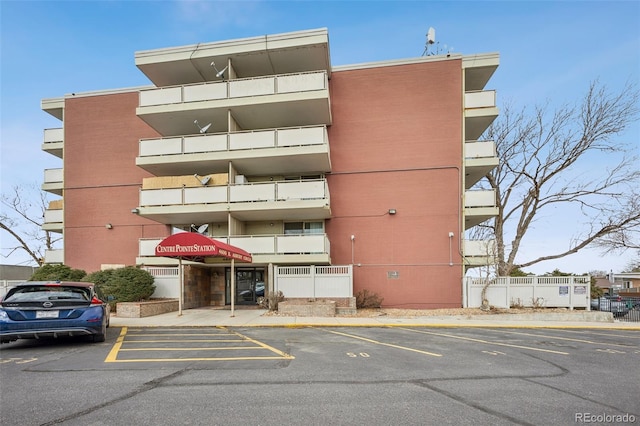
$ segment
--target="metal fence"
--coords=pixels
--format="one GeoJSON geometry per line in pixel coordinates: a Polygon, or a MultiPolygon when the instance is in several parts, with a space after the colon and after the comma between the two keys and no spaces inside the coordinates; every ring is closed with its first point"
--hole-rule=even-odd
{"type": "Polygon", "coordinates": [[[613,297],[602,297],[597,299],[593,299],[591,303],[591,309],[606,312],[611,312],[616,320],[628,322],[640,322],[640,297],[611,296],[613,297]]]}

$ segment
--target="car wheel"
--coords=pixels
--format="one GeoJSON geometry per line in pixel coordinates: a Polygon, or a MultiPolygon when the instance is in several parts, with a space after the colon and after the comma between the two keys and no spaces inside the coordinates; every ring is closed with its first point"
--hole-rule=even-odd
{"type": "Polygon", "coordinates": [[[92,340],[94,343],[98,343],[106,341],[105,340],[105,334],[101,334],[96,334],[92,335],[92,340]]]}

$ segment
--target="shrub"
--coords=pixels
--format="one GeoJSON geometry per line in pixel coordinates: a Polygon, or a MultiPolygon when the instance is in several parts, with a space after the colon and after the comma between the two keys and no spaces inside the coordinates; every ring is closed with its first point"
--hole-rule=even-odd
{"type": "Polygon", "coordinates": [[[590,276],[590,295],[591,299],[596,299],[602,297],[604,293],[604,290],[596,284],[597,280],[594,276],[590,276]]]}
{"type": "Polygon", "coordinates": [[[155,290],[154,278],[149,272],[132,266],[128,266],[123,268],[98,271],[90,274],[83,280],[95,283],[107,297],[111,296],[116,302],[138,302],[150,298],[155,290]]]}
{"type": "Polygon", "coordinates": [[[81,281],[86,275],[86,271],[78,269],[73,269],[66,265],[60,264],[45,264],[38,268],[28,281],[81,281]]]}
{"type": "Polygon", "coordinates": [[[286,300],[282,291],[278,291],[277,293],[273,292],[269,292],[266,297],[259,297],[257,301],[259,306],[263,308],[268,309],[271,311],[277,311],[279,302],[286,300]]]}
{"type": "Polygon", "coordinates": [[[377,293],[370,292],[366,289],[363,289],[356,294],[356,308],[360,309],[375,308],[380,308],[383,300],[377,293]]]}
{"type": "Polygon", "coordinates": [[[82,279],[82,281],[94,283],[104,291],[105,287],[107,286],[108,282],[112,277],[115,270],[113,269],[107,269],[109,270],[97,271],[89,274],[82,279]]]}

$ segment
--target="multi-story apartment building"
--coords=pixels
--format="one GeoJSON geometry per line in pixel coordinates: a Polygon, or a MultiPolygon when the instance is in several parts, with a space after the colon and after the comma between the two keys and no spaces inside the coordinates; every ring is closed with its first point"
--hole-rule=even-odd
{"type": "MultiPolygon", "coordinates": [[[[448,54],[336,67],[331,67],[327,29],[307,31],[136,52],[135,65],[152,81],[149,87],[72,94],[42,101],[42,109],[61,120],[62,128],[45,130],[43,150],[62,159],[63,168],[45,171],[43,189],[61,196],[47,209],[44,228],[63,233],[64,248],[47,253],[46,263],[60,262],[90,272],[114,265],[173,266],[176,260],[154,256],[154,247],[164,238],[179,231],[197,231],[252,253],[252,263],[237,268],[238,293],[246,290],[242,283],[267,282],[275,266],[353,265],[353,293],[365,289],[384,298],[383,306],[430,308],[461,306],[463,276],[467,267],[490,262],[487,242],[467,241],[464,232],[497,214],[494,192],[470,189],[498,163],[494,142],[478,140],[497,115],[495,92],[484,89],[500,61],[497,53],[472,55],[448,54]]],[[[228,260],[207,259],[188,268],[186,307],[230,303],[228,260]]]]}

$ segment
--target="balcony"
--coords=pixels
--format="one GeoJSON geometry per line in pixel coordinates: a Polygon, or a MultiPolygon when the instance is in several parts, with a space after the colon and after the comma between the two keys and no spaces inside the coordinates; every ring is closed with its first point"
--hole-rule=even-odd
{"type": "Polygon", "coordinates": [[[140,140],[139,153],[135,164],[157,176],[218,173],[227,173],[229,162],[233,162],[235,168],[254,175],[278,175],[326,172],[331,170],[328,138],[326,126],[299,127],[228,133],[191,135],[167,138],[148,139],[140,140]]]}
{"type": "Polygon", "coordinates": [[[164,224],[187,223],[203,223],[227,221],[229,212],[234,218],[244,221],[287,219],[305,220],[316,219],[325,219],[330,217],[329,192],[326,179],[287,181],[274,181],[227,185],[149,189],[141,189],[140,194],[140,204],[138,211],[140,215],[164,224]]]}
{"type": "Polygon", "coordinates": [[[499,53],[482,53],[484,54],[466,55],[463,58],[462,65],[464,70],[465,84],[465,91],[472,91],[483,90],[499,66],[499,53]]]}
{"type": "Polygon", "coordinates": [[[64,224],[64,219],[63,200],[56,200],[50,202],[48,207],[44,213],[44,222],[41,228],[46,231],[57,232],[59,233],[63,232],[64,224]]]}
{"type": "Polygon", "coordinates": [[[474,140],[479,139],[484,132],[495,119],[498,115],[498,109],[496,105],[496,92],[492,90],[487,91],[481,91],[467,92],[464,94],[465,110],[465,140],[474,140]]]}
{"type": "Polygon", "coordinates": [[[44,169],[44,182],[41,188],[43,190],[57,195],[62,196],[63,192],[63,168],[59,168],[55,169],[44,169]]]}
{"type": "Polygon", "coordinates": [[[63,158],[64,138],[64,128],[52,128],[50,129],[45,129],[44,134],[43,143],[41,148],[42,150],[62,159],[63,158]]]}
{"type": "Polygon", "coordinates": [[[62,97],[58,98],[50,98],[41,100],[41,109],[56,118],[62,121],[64,116],[65,99],[62,97]]]}
{"type": "Polygon", "coordinates": [[[496,247],[495,240],[463,240],[464,261],[466,266],[483,266],[493,264],[496,262],[495,249],[496,247]]]}
{"type": "Polygon", "coordinates": [[[468,229],[496,216],[498,213],[498,209],[496,206],[496,194],[495,190],[474,190],[470,191],[465,191],[465,229],[468,229]]]}
{"type": "Polygon", "coordinates": [[[464,144],[465,166],[465,189],[469,189],[492,170],[499,165],[499,161],[496,149],[496,145],[494,141],[468,141],[464,144]]]}
{"type": "Polygon", "coordinates": [[[241,129],[256,129],[312,125],[331,124],[331,116],[328,85],[328,76],[326,71],[311,72],[239,79],[224,81],[149,89],[139,91],[139,106],[136,111],[138,116],[162,135],[171,136],[191,134],[195,129],[194,120],[204,123],[212,123],[211,132],[223,132],[228,131],[229,113],[241,129]]]}
{"type": "Polygon", "coordinates": [[[328,30],[324,28],[221,41],[135,52],[135,64],[156,86],[160,87],[201,82],[205,80],[213,81],[219,79],[216,69],[210,65],[214,61],[221,69],[227,65],[232,65],[226,74],[244,78],[267,75],[320,70],[330,71],[328,30]]]}
{"type": "MultiPolygon", "coordinates": [[[[224,237],[211,237],[218,240],[243,249],[252,254],[254,264],[280,263],[297,264],[330,264],[330,243],[326,234],[311,234],[309,235],[259,235],[224,237]]],[[[174,260],[161,257],[155,257],[155,248],[162,239],[139,239],[139,256],[136,263],[148,265],[171,264],[178,262],[174,260]]]]}
{"type": "Polygon", "coordinates": [[[62,249],[55,249],[51,250],[45,250],[45,254],[44,263],[47,264],[64,264],[64,250],[62,249]]]}

